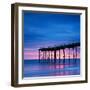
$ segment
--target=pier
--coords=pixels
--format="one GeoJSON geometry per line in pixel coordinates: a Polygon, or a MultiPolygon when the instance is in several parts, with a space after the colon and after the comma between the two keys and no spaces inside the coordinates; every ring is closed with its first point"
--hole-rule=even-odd
{"type": "Polygon", "coordinates": [[[62,62],[62,64],[65,64],[66,61],[66,56],[65,56],[66,55],[66,49],[68,49],[68,59],[69,59],[69,62],[68,63],[70,64],[71,61],[70,61],[70,59],[73,59],[74,60],[74,65],[76,63],[76,60],[77,60],[78,49],[80,50],[80,42],[76,42],[76,43],[64,44],[64,45],[58,45],[58,46],[54,46],[54,47],[40,48],[40,49],[38,49],[38,52],[39,54],[38,55],[39,55],[39,62],[47,61],[46,62],[51,63],[53,62],[53,63],[57,63],[57,61],[59,61],[58,63],[61,63],[62,62]],[[61,59],[61,50],[63,54],[63,58],[61,59]],[[70,55],[72,50],[72,57],[70,57],[70,55]],[[57,53],[59,54],[57,55],[57,53]],[[58,56],[58,57],[57,57],[58,56]]]}

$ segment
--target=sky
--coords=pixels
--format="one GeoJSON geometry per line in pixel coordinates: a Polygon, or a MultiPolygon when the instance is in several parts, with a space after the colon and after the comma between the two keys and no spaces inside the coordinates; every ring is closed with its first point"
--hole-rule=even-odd
{"type": "MultiPolygon", "coordinates": [[[[49,13],[43,12],[45,13],[37,12],[27,11],[23,11],[24,27],[23,25],[24,29],[24,60],[29,59],[27,60],[34,59],[38,59],[38,49],[44,47],[54,46],[57,45],[68,44],[74,42],[80,42],[80,15],[72,14],[63,14],[49,13]]],[[[66,53],[68,52],[66,49],[66,53]]],[[[79,54],[79,52],[77,53],[79,54]]],[[[79,55],[77,56],[79,57],[79,55]]]]}

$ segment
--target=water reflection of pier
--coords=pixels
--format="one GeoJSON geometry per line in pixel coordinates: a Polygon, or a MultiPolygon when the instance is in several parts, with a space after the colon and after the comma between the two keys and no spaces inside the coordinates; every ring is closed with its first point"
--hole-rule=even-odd
{"type": "MultiPolygon", "coordinates": [[[[74,43],[63,45],[51,47],[44,48],[40,48],[39,51],[39,62],[46,61],[51,63],[52,62],[56,63],[57,61],[58,60],[59,60],[59,64],[61,60],[63,60],[63,64],[65,64],[66,55],[65,57],[66,53],[65,55],[66,52],[66,49],[68,49],[68,59],[70,60],[71,59],[75,60],[74,61],[75,64],[78,57],[78,55],[77,55],[80,49],[80,43],[78,42],[79,43],[74,43]],[[63,53],[63,59],[62,59],[61,58],[61,57],[63,53]],[[72,51],[72,57],[71,57],[70,53],[71,54],[72,51]],[[57,54],[58,52],[58,56],[57,54]],[[61,52],[62,50],[62,53],[61,52]]],[[[70,63],[71,62],[69,62],[69,63],[70,63]]]]}

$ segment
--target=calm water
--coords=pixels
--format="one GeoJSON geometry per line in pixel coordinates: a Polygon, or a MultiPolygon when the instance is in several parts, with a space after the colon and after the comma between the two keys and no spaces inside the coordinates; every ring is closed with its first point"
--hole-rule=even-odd
{"type": "Polygon", "coordinates": [[[52,62],[47,60],[43,60],[40,62],[37,60],[24,60],[24,74],[23,72],[25,78],[26,77],[34,77],[49,76],[57,76],[72,75],[79,75],[80,73],[80,59],[75,59],[77,60],[69,59],[71,60],[66,59],[64,63],[66,64],[63,64],[63,60],[61,60],[59,61],[58,59],[56,63],[54,63],[53,59],[52,62]]]}

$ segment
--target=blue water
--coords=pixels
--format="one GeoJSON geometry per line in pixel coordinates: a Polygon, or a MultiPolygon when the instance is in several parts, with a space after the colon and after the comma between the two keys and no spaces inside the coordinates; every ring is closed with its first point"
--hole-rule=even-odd
{"type": "Polygon", "coordinates": [[[24,77],[34,77],[49,76],[58,76],[73,75],[80,75],[80,59],[73,59],[75,60],[72,59],[68,60],[67,58],[65,61],[61,60],[56,60],[56,61],[55,63],[52,59],[52,61],[48,60],[41,60],[40,62],[37,60],[24,60],[24,68],[23,73],[24,77]]]}

